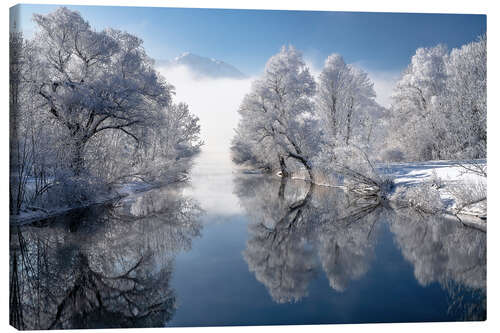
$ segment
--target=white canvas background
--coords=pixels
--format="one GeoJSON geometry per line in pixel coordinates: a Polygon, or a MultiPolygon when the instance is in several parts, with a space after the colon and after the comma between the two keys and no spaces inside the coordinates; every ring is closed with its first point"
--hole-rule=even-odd
{"type": "MultiPolygon", "coordinates": [[[[324,332],[385,332],[441,332],[445,331],[462,332],[470,332],[471,330],[498,331],[500,320],[500,307],[498,281],[500,281],[498,259],[500,251],[496,238],[500,237],[499,218],[499,210],[495,208],[495,204],[500,198],[498,189],[499,151],[496,146],[500,141],[500,131],[495,130],[499,123],[498,111],[499,107],[498,98],[499,85],[498,81],[499,37],[500,13],[494,1],[480,0],[469,1],[457,0],[430,0],[408,1],[386,0],[373,1],[365,0],[332,1],[310,0],[305,1],[291,0],[252,0],[231,1],[227,0],[173,0],[169,1],[153,0],[136,1],[128,0],[41,1],[32,0],[25,2],[32,4],[65,4],[123,6],[156,6],[210,8],[274,9],[391,12],[461,13],[474,14],[487,14],[488,52],[488,163],[490,171],[488,183],[490,203],[488,234],[488,318],[487,322],[457,323],[389,324],[349,325],[291,326],[203,328],[168,328],[168,332],[253,332],[257,330],[267,332],[301,332],[305,331],[324,332]]],[[[3,249],[0,253],[1,328],[10,331],[15,331],[8,324],[8,279],[8,236],[8,129],[8,28],[9,14],[8,7],[15,5],[16,1],[5,1],[2,6],[2,31],[0,35],[2,39],[1,86],[2,102],[0,139],[2,152],[0,204],[3,219],[1,232],[3,249]]],[[[111,332],[138,332],[143,330],[113,330],[111,332]]]]}

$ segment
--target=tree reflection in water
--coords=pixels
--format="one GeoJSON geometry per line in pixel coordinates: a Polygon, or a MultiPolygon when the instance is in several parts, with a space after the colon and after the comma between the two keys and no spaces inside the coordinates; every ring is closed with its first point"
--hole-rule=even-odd
{"type": "Polygon", "coordinates": [[[257,280],[264,284],[275,301],[279,303],[298,301],[307,295],[308,284],[319,272],[321,266],[327,275],[332,288],[342,291],[347,287],[349,281],[360,277],[366,272],[373,252],[375,221],[371,213],[380,204],[376,201],[368,201],[355,203],[343,191],[326,189],[298,181],[278,182],[270,180],[266,181],[253,177],[240,177],[237,181],[237,193],[252,222],[249,226],[251,236],[244,254],[250,270],[255,273],[257,280]]]}
{"type": "Polygon", "coordinates": [[[340,292],[348,289],[350,281],[362,278],[367,273],[374,258],[378,231],[382,223],[387,223],[392,234],[405,259],[413,265],[415,278],[423,288],[434,282],[438,283],[448,292],[450,299],[450,311],[461,311],[469,319],[485,319],[486,265],[486,233],[466,227],[453,220],[447,220],[440,216],[423,216],[408,210],[393,210],[373,199],[364,200],[350,196],[340,189],[320,187],[299,181],[282,182],[255,176],[242,175],[236,179],[236,193],[250,220],[249,229],[250,235],[244,255],[249,267],[259,281],[265,285],[274,301],[280,303],[295,302],[307,296],[309,283],[322,270],[326,275],[332,288],[340,292]],[[472,296],[463,297],[465,291],[473,291],[472,296]]]}
{"type": "Polygon", "coordinates": [[[270,181],[262,182],[249,180],[238,185],[239,195],[245,208],[253,223],[249,226],[251,237],[247,244],[247,248],[244,253],[244,258],[248,263],[250,271],[255,272],[257,280],[265,284],[274,300],[280,303],[298,300],[307,294],[308,283],[317,271],[314,260],[314,252],[307,245],[307,234],[303,229],[308,227],[307,219],[310,209],[310,200],[313,188],[297,187],[291,188],[295,193],[285,193],[284,183],[277,187],[275,182],[270,181]],[[244,190],[256,191],[245,196],[244,190]],[[296,200],[286,200],[292,195],[296,200]]]}
{"type": "Polygon", "coordinates": [[[153,190],[117,204],[90,208],[69,216],[60,217],[35,226],[16,227],[11,229],[11,276],[10,323],[20,329],[44,329],[164,326],[174,314],[176,301],[174,293],[170,286],[173,259],[177,251],[190,248],[192,239],[200,235],[201,227],[199,217],[202,212],[197,203],[167,188],[153,190]]]}
{"type": "Polygon", "coordinates": [[[486,233],[472,228],[462,226],[454,220],[447,220],[440,216],[432,216],[415,214],[405,209],[395,211],[388,220],[391,231],[405,259],[413,265],[415,278],[424,287],[436,282],[448,291],[450,299],[450,312],[462,314],[463,319],[482,320],[486,319],[486,233]],[[467,291],[474,291],[466,298],[463,294],[467,291]]]}
{"type": "MultiPolygon", "coordinates": [[[[126,199],[115,204],[77,211],[69,215],[18,228],[11,228],[10,323],[20,329],[127,327],[145,327],[164,326],[174,315],[177,300],[170,284],[174,259],[179,250],[190,250],[192,239],[201,234],[200,210],[198,203],[164,187],[126,199]]],[[[466,319],[485,319],[486,312],[486,236],[483,232],[465,227],[455,221],[438,216],[419,215],[409,210],[393,210],[380,204],[377,200],[352,197],[342,190],[311,185],[300,181],[281,181],[260,176],[237,176],[235,191],[249,219],[249,237],[243,254],[249,269],[266,288],[276,303],[298,302],[307,296],[309,286],[315,277],[325,273],[331,288],[338,292],[349,291],[354,280],[362,279],[374,265],[378,237],[390,233],[397,247],[391,250],[401,251],[403,258],[412,265],[416,282],[423,287],[438,283],[448,293],[449,311],[466,319]]]]}

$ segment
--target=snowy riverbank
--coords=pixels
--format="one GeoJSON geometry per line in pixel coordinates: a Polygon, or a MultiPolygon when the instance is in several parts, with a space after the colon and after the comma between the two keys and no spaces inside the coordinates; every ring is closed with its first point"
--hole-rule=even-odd
{"type": "MultiPolygon", "coordinates": [[[[486,231],[487,208],[486,192],[487,186],[487,178],[466,169],[471,164],[464,164],[464,161],[428,161],[426,162],[402,163],[394,163],[378,166],[379,172],[393,178],[395,187],[389,198],[396,203],[402,199],[417,207],[426,207],[442,211],[448,217],[457,219],[464,224],[481,230],[486,231]]],[[[486,167],[486,160],[474,160],[475,167],[486,167]]]]}
{"type": "MultiPolygon", "coordinates": [[[[403,206],[412,207],[423,212],[432,213],[443,213],[451,218],[458,219],[465,224],[486,230],[487,206],[486,194],[487,184],[487,178],[469,169],[477,171],[482,169],[486,172],[486,159],[468,162],[443,160],[436,161],[376,164],[376,172],[384,178],[393,180],[394,185],[389,189],[384,189],[389,192],[382,195],[395,206],[403,206]]],[[[338,183],[331,183],[330,179],[324,180],[324,177],[317,177],[315,184],[320,186],[337,187],[345,188],[341,176],[338,183]]],[[[292,179],[309,179],[303,169],[302,172],[293,174],[292,179]]]]}
{"type": "Polygon", "coordinates": [[[76,205],[57,207],[49,209],[45,209],[41,208],[23,211],[18,215],[10,215],[10,224],[15,225],[23,225],[32,223],[36,221],[50,218],[70,213],[70,212],[86,208],[97,205],[102,205],[153,189],[154,188],[164,186],[168,184],[185,181],[187,178],[184,177],[178,180],[160,184],[152,184],[141,182],[133,182],[116,185],[115,187],[111,188],[109,192],[105,193],[96,194],[94,198],[76,205]]]}
{"type": "MultiPolygon", "coordinates": [[[[429,161],[425,162],[403,163],[393,163],[378,167],[381,173],[394,177],[395,192],[400,194],[406,190],[420,186],[428,186],[438,192],[445,211],[455,214],[462,204],[459,191],[461,186],[465,189],[470,185],[475,191],[477,187],[482,186],[486,189],[486,178],[474,173],[469,172],[463,167],[464,161],[429,161]]],[[[462,208],[459,212],[462,214],[470,215],[485,218],[487,213],[486,201],[481,201],[462,208]]],[[[486,166],[486,160],[477,160],[476,163],[482,166],[486,166]]]]}

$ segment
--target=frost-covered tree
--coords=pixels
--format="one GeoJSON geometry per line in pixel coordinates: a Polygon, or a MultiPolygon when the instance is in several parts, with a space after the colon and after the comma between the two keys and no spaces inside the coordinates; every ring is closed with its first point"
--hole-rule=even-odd
{"type": "Polygon", "coordinates": [[[200,128],[199,119],[190,112],[188,107],[185,103],[171,104],[164,110],[164,114],[151,129],[143,129],[142,140],[138,142],[126,137],[116,131],[110,131],[93,140],[89,141],[86,151],[86,166],[101,178],[111,183],[133,178],[149,181],[184,178],[191,163],[191,157],[198,152],[202,143],[199,138],[200,128]],[[102,145],[103,141],[107,144],[102,145]]]}
{"type": "Polygon", "coordinates": [[[409,66],[403,74],[395,89],[391,111],[391,130],[387,143],[387,149],[398,149],[403,152],[407,160],[456,159],[486,158],[486,84],[487,80],[486,57],[486,37],[482,36],[476,42],[472,42],[450,52],[442,45],[430,48],[420,48],[412,58],[409,66]]]}
{"type": "Polygon", "coordinates": [[[20,131],[19,125],[20,119],[20,104],[22,104],[22,72],[25,59],[23,54],[24,40],[20,33],[10,33],[9,44],[9,84],[10,142],[9,150],[10,154],[9,158],[10,166],[10,185],[9,190],[10,214],[17,214],[26,198],[25,188],[29,169],[32,162],[31,153],[28,148],[27,141],[24,135],[20,131]],[[21,140],[18,140],[19,134],[21,134],[21,140]]]}
{"type": "Polygon", "coordinates": [[[476,42],[472,42],[452,51],[445,59],[445,66],[447,75],[445,96],[443,98],[443,106],[448,115],[447,138],[447,155],[456,158],[486,158],[487,122],[487,43],[486,36],[481,36],[476,42]]]}
{"type": "Polygon", "coordinates": [[[279,53],[270,58],[266,65],[265,73],[253,83],[251,90],[245,97],[238,111],[241,116],[232,148],[235,162],[242,163],[247,161],[259,166],[264,165],[279,168],[284,176],[289,175],[288,166],[294,162],[309,171],[309,177],[313,178],[309,160],[313,151],[317,148],[319,138],[317,128],[317,120],[314,114],[314,104],[312,99],[315,93],[316,84],[302,58],[302,54],[293,47],[283,47],[279,53]]]}
{"type": "Polygon", "coordinates": [[[43,109],[52,114],[53,118],[67,131],[73,153],[72,167],[77,174],[82,170],[85,145],[93,137],[107,131],[119,131],[137,141],[141,141],[141,128],[150,124],[161,118],[161,111],[171,103],[172,88],[154,69],[152,60],[146,55],[141,39],[125,32],[109,29],[100,32],[94,31],[78,12],[71,11],[66,8],[59,8],[55,12],[45,15],[34,14],[34,20],[39,29],[33,41],[37,49],[38,75],[32,79],[44,103],[43,109]]]}
{"type": "Polygon", "coordinates": [[[378,122],[384,115],[384,109],[375,100],[375,92],[371,81],[366,72],[344,62],[343,57],[337,54],[332,54],[326,59],[324,67],[319,77],[318,92],[316,96],[317,115],[321,118],[320,127],[323,134],[321,148],[314,158],[314,165],[318,174],[327,182],[331,183],[340,175],[345,176],[356,183],[378,188],[381,184],[369,160],[368,151],[370,158],[377,157],[382,141],[383,128],[378,122]]]}
{"type": "MultiPolygon", "coordinates": [[[[11,201],[12,213],[17,214],[22,209],[47,206],[48,197],[72,198],[77,202],[88,200],[99,186],[128,180],[165,181],[184,179],[191,164],[191,157],[199,151],[201,144],[199,119],[190,112],[186,104],[172,102],[173,87],[154,69],[152,59],[147,56],[140,38],[123,31],[111,29],[96,31],[76,12],[63,7],[46,15],[35,14],[33,19],[38,28],[32,40],[23,40],[19,35],[11,34],[11,130],[11,201]],[[25,185],[28,178],[34,181],[36,186],[28,191],[25,185]]],[[[63,203],[52,202],[52,206],[63,203]]]]}
{"type": "Polygon", "coordinates": [[[374,99],[376,95],[373,88],[373,84],[366,73],[360,69],[345,63],[341,55],[337,54],[332,54],[326,60],[322,71],[319,77],[318,91],[316,100],[317,102],[317,113],[321,117],[327,144],[331,146],[348,145],[352,143],[360,144],[362,139],[369,141],[373,125],[370,121],[370,112],[378,106],[374,99]]]}
{"type": "Polygon", "coordinates": [[[439,125],[442,121],[439,114],[436,110],[437,101],[444,91],[446,79],[445,58],[447,51],[446,47],[442,45],[430,48],[419,48],[411,59],[411,63],[404,72],[396,86],[393,94],[392,115],[392,133],[396,142],[409,160],[429,160],[435,158],[440,158],[440,151],[437,138],[441,135],[439,125]]]}
{"type": "Polygon", "coordinates": [[[364,150],[373,150],[379,143],[381,130],[374,128],[377,121],[383,114],[383,109],[374,100],[375,94],[372,83],[365,72],[345,63],[340,55],[331,55],[325,63],[325,67],[320,76],[318,89],[299,53],[293,48],[284,47],[279,54],[275,55],[268,61],[265,73],[262,78],[254,82],[251,93],[246,96],[239,110],[241,117],[232,145],[233,161],[239,164],[244,164],[268,170],[280,170],[282,175],[286,177],[292,171],[299,177],[308,178],[314,182],[332,182],[331,175],[335,180],[344,176],[356,181],[362,181],[371,194],[379,190],[381,185],[364,150]],[[360,165],[351,158],[353,154],[358,154],[363,162],[361,166],[367,166],[366,170],[360,170],[360,165]]]}
{"type": "Polygon", "coordinates": [[[54,168],[60,165],[60,161],[65,158],[56,149],[64,141],[54,127],[55,123],[45,112],[39,112],[37,94],[33,89],[30,78],[38,73],[39,69],[35,64],[33,60],[36,55],[36,50],[30,42],[23,38],[22,34],[13,32],[10,36],[10,159],[10,206],[12,214],[18,214],[23,207],[34,204],[50,187],[54,168]],[[28,187],[28,180],[32,180],[28,187]]]}

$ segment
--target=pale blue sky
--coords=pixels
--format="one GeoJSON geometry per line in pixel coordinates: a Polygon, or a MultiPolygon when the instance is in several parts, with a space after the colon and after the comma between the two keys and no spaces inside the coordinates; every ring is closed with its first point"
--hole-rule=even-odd
{"type": "MultiPolygon", "coordinates": [[[[442,43],[451,48],[473,41],[481,34],[486,32],[486,15],[422,14],[292,11],[161,8],[92,6],[66,6],[71,9],[76,10],[98,30],[109,27],[125,30],[142,38],[148,54],[153,58],[163,60],[170,59],[186,51],[228,62],[247,74],[254,75],[262,70],[267,59],[278,51],[283,44],[292,44],[302,51],[307,59],[316,67],[320,67],[327,56],[333,52],[342,54],[348,63],[356,63],[372,71],[385,72],[398,72],[405,68],[417,48],[431,46],[442,43]]],[[[35,28],[31,18],[33,13],[49,13],[59,6],[47,5],[20,5],[18,20],[26,35],[31,36],[35,28]]]]}

